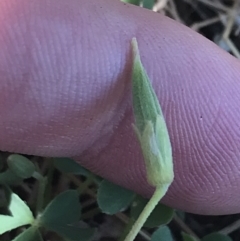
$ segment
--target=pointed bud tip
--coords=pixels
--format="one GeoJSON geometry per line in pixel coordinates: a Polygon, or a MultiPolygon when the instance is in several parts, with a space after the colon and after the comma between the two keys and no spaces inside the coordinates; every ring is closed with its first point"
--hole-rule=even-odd
{"type": "Polygon", "coordinates": [[[136,37],[132,38],[131,44],[132,46],[132,48],[134,59],[139,56],[140,56],[139,53],[138,47],[138,43],[136,37]]]}

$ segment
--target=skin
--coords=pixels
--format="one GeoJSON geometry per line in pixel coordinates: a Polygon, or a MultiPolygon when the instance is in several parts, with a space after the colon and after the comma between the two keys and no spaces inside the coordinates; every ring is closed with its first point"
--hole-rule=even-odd
{"type": "Polygon", "coordinates": [[[143,64],[148,72],[160,101],[169,130],[173,148],[175,180],[163,202],[170,206],[194,213],[205,214],[227,214],[239,212],[240,154],[240,111],[240,62],[203,37],[187,28],[165,17],[150,11],[111,0],[70,0],[43,0],[39,1],[25,0],[0,0],[0,71],[1,75],[0,88],[0,150],[45,156],[64,156],[73,157],[87,168],[109,180],[150,198],[153,190],[146,182],[144,165],[137,139],[131,127],[133,120],[130,95],[132,58],[130,44],[132,37],[137,38],[143,64]]]}

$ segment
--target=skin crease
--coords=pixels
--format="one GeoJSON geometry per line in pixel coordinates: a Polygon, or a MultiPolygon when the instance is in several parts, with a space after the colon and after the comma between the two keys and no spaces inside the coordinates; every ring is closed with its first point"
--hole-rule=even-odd
{"type": "Polygon", "coordinates": [[[133,37],[137,38],[143,64],[149,75],[160,101],[169,131],[173,149],[175,180],[163,202],[173,207],[198,214],[227,214],[239,212],[240,154],[240,115],[239,111],[240,101],[240,62],[203,37],[189,29],[165,17],[150,11],[111,0],[70,0],[33,1],[29,0],[0,0],[0,72],[1,76],[0,87],[0,150],[45,156],[64,156],[75,157],[81,164],[105,178],[148,197],[152,194],[153,189],[146,183],[144,167],[141,152],[131,126],[133,119],[130,99],[132,58],[130,46],[130,42],[133,37]]]}

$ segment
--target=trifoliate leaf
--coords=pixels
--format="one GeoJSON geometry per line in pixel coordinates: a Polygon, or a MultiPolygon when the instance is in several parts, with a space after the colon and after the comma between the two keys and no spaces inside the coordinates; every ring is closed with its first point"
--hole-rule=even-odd
{"type": "Polygon", "coordinates": [[[20,197],[13,193],[12,193],[10,198],[9,211],[11,212],[12,216],[2,215],[0,215],[0,235],[6,232],[16,228],[22,226],[29,224],[31,224],[34,222],[34,218],[32,213],[28,206],[26,205],[24,201],[20,199],[20,197]]]}
{"type": "Polygon", "coordinates": [[[57,233],[61,236],[70,241],[87,241],[91,240],[92,236],[94,235],[95,229],[89,228],[83,229],[77,226],[78,221],[79,222],[81,214],[81,209],[78,192],[74,190],[69,190],[59,195],[48,205],[40,218],[40,224],[46,228],[57,233]]]}
{"type": "Polygon", "coordinates": [[[63,230],[75,224],[79,221],[81,214],[81,205],[80,205],[78,192],[74,190],[69,190],[64,192],[59,195],[54,199],[52,201],[46,208],[41,216],[39,221],[40,225],[45,227],[50,230],[51,230],[60,234],[64,231],[63,230]]]}
{"type": "MultiPolygon", "coordinates": [[[[148,218],[144,225],[144,227],[153,228],[153,227],[157,227],[161,225],[168,224],[172,219],[174,214],[174,210],[171,208],[159,203],[155,208],[148,218]]],[[[146,205],[148,201],[148,200],[141,197],[142,196],[137,196],[133,201],[131,207],[131,217],[135,219],[136,221],[142,211],[146,205]]]]}
{"type": "Polygon", "coordinates": [[[133,199],[134,195],[135,194],[131,191],[119,186],[112,183],[106,180],[104,180],[100,185],[97,196],[98,205],[102,211],[103,212],[110,215],[120,212],[126,209],[130,204],[133,199]]]}

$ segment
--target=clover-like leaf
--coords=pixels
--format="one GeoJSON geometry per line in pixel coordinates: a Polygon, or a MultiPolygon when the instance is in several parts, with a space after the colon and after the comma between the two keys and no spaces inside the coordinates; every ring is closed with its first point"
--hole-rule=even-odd
{"type": "Polygon", "coordinates": [[[81,214],[81,206],[79,200],[79,196],[76,190],[69,190],[60,194],[52,200],[48,206],[46,208],[40,218],[40,223],[44,226],[49,229],[54,229],[60,225],[64,224],[68,225],[69,224],[75,223],[79,221],[81,214]]]}
{"type": "Polygon", "coordinates": [[[106,180],[103,180],[98,190],[97,198],[98,204],[101,210],[105,213],[111,215],[122,211],[126,209],[130,204],[134,197],[134,193],[131,191],[119,186],[112,183],[106,180]]]}
{"type": "MultiPolygon", "coordinates": [[[[158,203],[158,204],[148,218],[144,225],[144,227],[148,227],[150,228],[157,227],[161,225],[168,224],[172,219],[174,214],[174,210],[171,208],[164,205],[165,204],[158,203]]],[[[131,217],[137,220],[137,219],[142,211],[146,205],[148,201],[148,200],[140,196],[137,196],[132,203],[131,208],[131,217]]]]}
{"type": "Polygon", "coordinates": [[[23,179],[25,179],[30,178],[33,174],[35,170],[35,165],[27,158],[21,155],[17,154],[13,154],[8,157],[7,161],[9,168],[14,174],[23,179]]]}
{"type": "Polygon", "coordinates": [[[31,224],[34,222],[34,218],[32,213],[28,206],[25,203],[19,196],[14,193],[12,193],[10,197],[9,210],[11,212],[12,216],[4,215],[0,215],[0,224],[1,222],[0,229],[0,235],[6,232],[24,225],[31,224]]]}
{"type": "Polygon", "coordinates": [[[86,241],[90,240],[94,233],[95,229],[88,228],[84,229],[77,227],[77,222],[78,224],[81,214],[81,206],[79,200],[79,195],[77,191],[73,190],[69,190],[64,192],[59,195],[48,205],[40,218],[39,222],[41,226],[43,226],[48,229],[57,233],[68,240],[75,241],[81,240],[86,241]]]}
{"type": "Polygon", "coordinates": [[[173,241],[172,235],[170,229],[166,226],[162,226],[158,228],[153,234],[151,238],[151,241],[173,241]]]}

